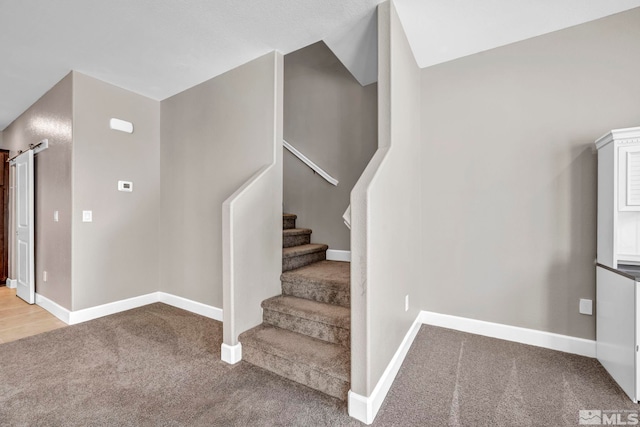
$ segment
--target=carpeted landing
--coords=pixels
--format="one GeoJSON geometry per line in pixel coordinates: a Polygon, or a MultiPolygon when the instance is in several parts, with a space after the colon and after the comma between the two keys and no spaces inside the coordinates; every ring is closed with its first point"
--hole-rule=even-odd
{"type": "MultiPolygon", "coordinates": [[[[0,426],[335,426],[362,425],[346,415],[346,403],[246,363],[228,365],[220,361],[221,323],[158,303],[85,323],[0,345],[0,426]]],[[[422,327],[374,423],[379,426],[577,426],[579,409],[637,410],[595,360],[533,347],[432,327],[422,327]]]]}

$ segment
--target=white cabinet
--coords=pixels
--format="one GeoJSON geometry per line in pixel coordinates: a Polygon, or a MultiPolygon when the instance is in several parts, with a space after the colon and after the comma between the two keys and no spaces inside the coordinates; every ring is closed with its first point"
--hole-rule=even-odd
{"type": "Polygon", "coordinates": [[[619,263],[640,265],[640,127],[633,128],[613,130],[596,141],[596,146],[598,150],[598,230],[597,259],[599,263],[615,269],[619,263]]]}
{"type": "Polygon", "coordinates": [[[619,171],[618,176],[618,211],[640,211],[640,144],[621,146],[618,149],[618,167],[619,171]]]}
{"type": "Polygon", "coordinates": [[[640,127],[614,130],[595,141],[598,151],[598,184],[597,257],[596,278],[597,287],[596,306],[596,324],[597,358],[628,396],[637,403],[640,396],[640,211],[640,127]]]}
{"type": "Polygon", "coordinates": [[[637,404],[640,393],[640,375],[638,346],[640,342],[636,325],[640,325],[639,320],[639,291],[640,284],[633,275],[620,270],[614,271],[604,267],[597,266],[597,321],[596,325],[597,343],[597,357],[600,362],[629,397],[637,404]]]}

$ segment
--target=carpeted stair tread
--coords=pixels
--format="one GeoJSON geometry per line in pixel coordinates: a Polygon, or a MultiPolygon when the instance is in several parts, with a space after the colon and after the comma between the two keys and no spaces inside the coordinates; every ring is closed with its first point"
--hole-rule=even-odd
{"type": "Polygon", "coordinates": [[[304,335],[267,325],[262,324],[240,335],[239,339],[244,347],[248,346],[269,354],[288,360],[295,363],[304,365],[314,370],[343,381],[349,382],[350,374],[350,353],[348,348],[309,337],[304,335]]]}
{"type": "MultiPolygon", "coordinates": [[[[326,260],[326,252],[329,246],[322,244],[302,244],[283,248],[282,271],[288,271],[303,267],[313,263],[326,260]]],[[[283,246],[285,246],[285,242],[283,240],[283,246]]]]}
{"type": "Polygon", "coordinates": [[[270,310],[308,320],[346,329],[350,329],[350,309],[345,307],[323,303],[306,299],[290,296],[279,295],[263,301],[261,307],[266,310],[270,310]]]}
{"type": "Polygon", "coordinates": [[[277,296],[262,302],[263,314],[263,322],[267,324],[328,342],[342,345],[346,347],[350,346],[350,312],[349,308],[291,296],[277,296]]]}
{"type": "Polygon", "coordinates": [[[283,232],[283,236],[293,236],[304,235],[308,235],[312,234],[312,230],[311,229],[301,228],[293,228],[291,229],[284,229],[283,232]]]}
{"type": "Polygon", "coordinates": [[[312,300],[324,303],[333,304],[345,307],[350,307],[350,262],[330,261],[323,260],[292,270],[283,272],[281,276],[282,288],[283,294],[312,300]]]}
{"type": "Polygon", "coordinates": [[[296,227],[296,223],[297,215],[293,214],[291,214],[283,213],[283,229],[292,229],[296,227]]]}
{"type": "Polygon", "coordinates": [[[287,248],[283,248],[283,257],[284,259],[325,251],[328,249],[328,245],[322,244],[308,244],[287,248]]]}
{"type": "Polygon", "coordinates": [[[281,278],[282,281],[293,282],[303,285],[309,284],[314,285],[320,284],[332,288],[349,290],[350,286],[350,262],[328,261],[324,260],[295,270],[282,273],[281,278]]]}
{"type": "Polygon", "coordinates": [[[312,230],[304,228],[290,228],[286,229],[283,229],[283,248],[293,247],[303,245],[310,244],[312,230]]]}

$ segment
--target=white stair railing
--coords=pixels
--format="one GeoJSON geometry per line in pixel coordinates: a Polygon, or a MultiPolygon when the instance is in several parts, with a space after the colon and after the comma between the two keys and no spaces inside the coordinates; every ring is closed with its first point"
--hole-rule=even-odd
{"type": "Polygon", "coordinates": [[[319,175],[332,185],[337,186],[339,181],[334,178],[312,161],[290,144],[287,141],[283,140],[283,146],[290,152],[294,155],[319,175]]]}

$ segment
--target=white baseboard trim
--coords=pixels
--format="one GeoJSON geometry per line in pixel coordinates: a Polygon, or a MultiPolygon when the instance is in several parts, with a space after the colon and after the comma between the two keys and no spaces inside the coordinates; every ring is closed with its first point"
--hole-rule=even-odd
{"type": "Polygon", "coordinates": [[[36,304],[46,310],[65,323],[70,324],[69,320],[70,318],[70,311],[51,300],[47,298],[40,294],[36,293],[35,296],[36,300],[36,304]]]}
{"type": "Polygon", "coordinates": [[[154,292],[149,294],[75,311],[70,311],[51,300],[41,295],[36,293],[36,304],[48,311],[62,321],[70,325],[76,324],[124,311],[150,304],[160,302],[197,314],[217,320],[222,321],[223,315],[222,309],[163,292],[154,292]]]}
{"type": "Polygon", "coordinates": [[[113,314],[154,303],[159,301],[158,298],[157,292],[152,293],[114,302],[70,312],[69,324],[71,325],[80,323],[113,314]]]}
{"type": "Polygon", "coordinates": [[[178,308],[216,320],[221,321],[223,320],[223,310],[219,308],[194,301],[181,297],[163,292],[158,292],[158,301],[178,308]]]}
{"type": "Polygon", "coordinates": [[[350,416],[368,425],[372,423],[376,416],[387,394],[390,389],[405,358],[422,324],[421,313],[419,313],[381,377],[369,397],[362,396],[350,390],[348,394],[348,412],[350,416]]]}
{"type": "Polygon", "coordinates": [[[228,345],[223,343],[221,346],[221,360],[229,364],[236,364],[242,360],[242,349],[241,342],[233,346],[228,345]]]}
{"type": "Polygon", "coordinates": [[[348,395],[348,412],[349,416],[368,425],[372,423],[376,414],[373,413],[373,406],[370,398],[368,398],[349,390],[348,395]]]}
{"type": "Polygon", "coordinates": [[[17,288],[17,279],[8,279],[7,278],[6,283],[7,288],[13,289],[17,288]]]}
{"type": "Polygon", "coordinates": [[[531,345],[569,353],[596,358],[596,341],[542,331],[507,325],[424,311],[422,311],[420,316],[423,324],[442,327],[489,337],[531,345]]]}
{"type": "Polygon", "coordinates": [[[421,311],[412,325],[384,372],[370,396],[366,397],[349,390],[348,397],[348,411],[350,416],[368,425],[372,423],[384,400],[422,324],[432,325],[499,339],[531,345],[574,354],[596,358],[596,341],[536,330],[489,322],[442,314],[425,311],[421,311]]]}
{"type": "Polygon", "coordinates": [[[337,261],[350,262],[351,260],[351,251],[341,250],[336,250],[328,249],[326,252],[326,259],[332,261],[337,261]]]}

